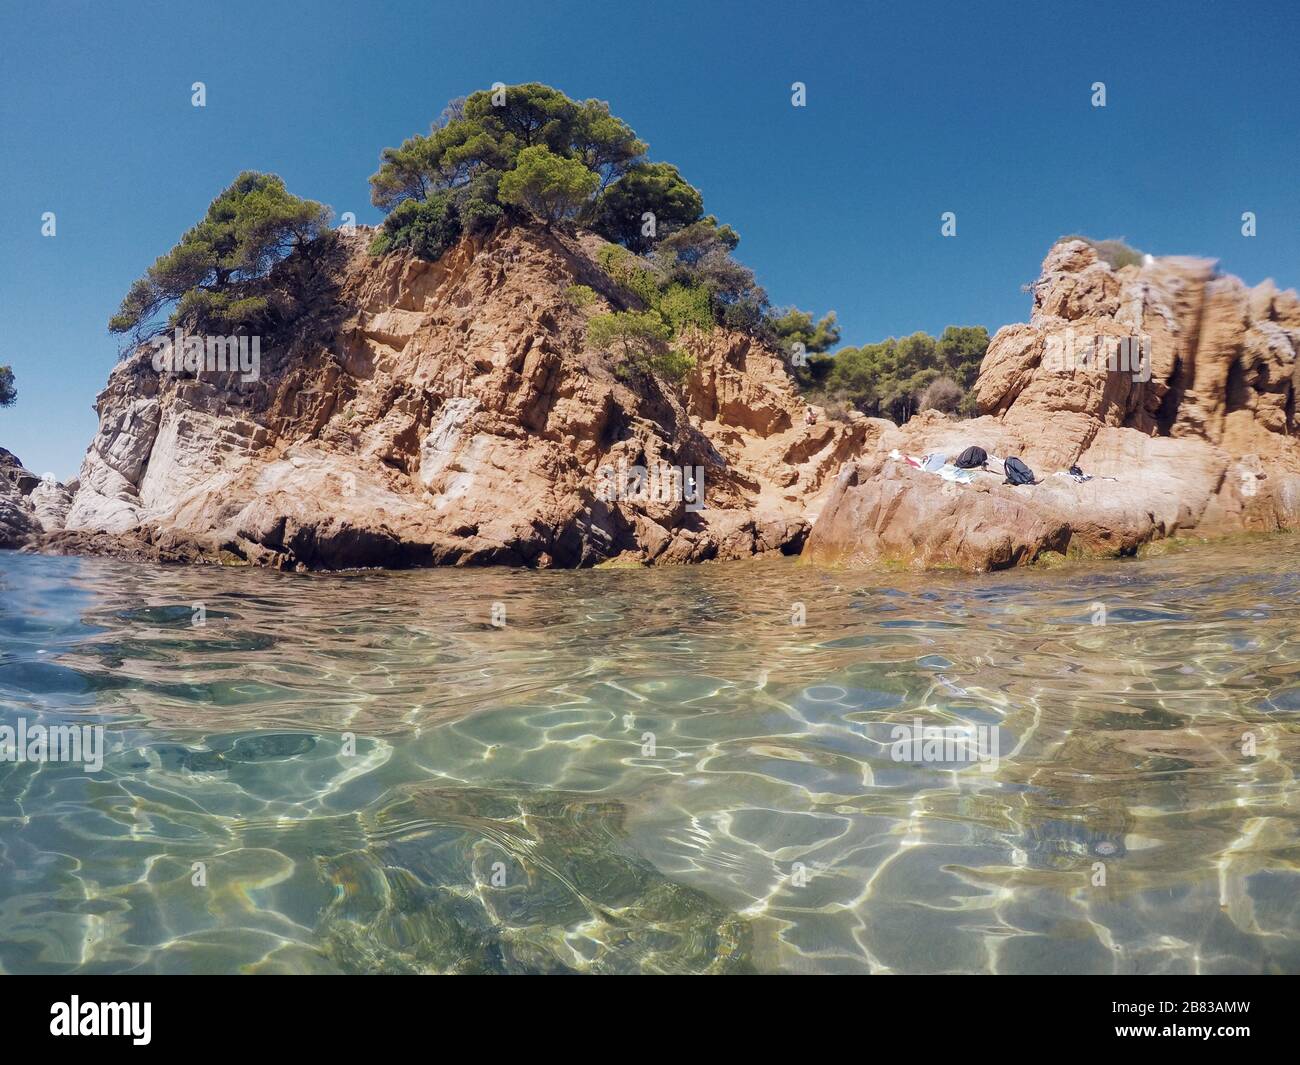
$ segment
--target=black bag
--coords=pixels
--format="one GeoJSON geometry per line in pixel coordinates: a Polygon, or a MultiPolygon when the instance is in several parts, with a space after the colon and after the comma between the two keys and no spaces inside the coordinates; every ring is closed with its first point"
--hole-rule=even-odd
{"type": "Polygon", "coordinates": [[[1014,457],[1009,457],[1004,460],[1005,483],[1013,485],[1034,485],[1036,481],[1033,471],[1019,459],[1014,457]]]}
{"type": "Polygon", "coordinates": [[[972,469],[985,466],[988,458],[986,451],[978,446],[971,446],[962,451],[952,463],[957,467],[963,469],[972,469]]]}

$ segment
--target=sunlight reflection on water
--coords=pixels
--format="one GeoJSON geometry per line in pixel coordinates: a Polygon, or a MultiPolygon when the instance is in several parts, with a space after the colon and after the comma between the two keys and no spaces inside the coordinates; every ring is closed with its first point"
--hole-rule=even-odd
{"type": "Polygon", "coordinates": [[[0,761],[0,969],[13,972],[369,971],[1300,972],[1300,872],[1297,868],[1300,544],[1281,536],[1252,546],[1206,546],[1145,560],[983,576],[878,574],[818,569],[787,560],[675,569],[548,572],[470,570],[299,576],[256,571],[156,567],[0,553],[0,724],[103,722],[110,742],[104,769],[0,761]],[[890,729],[915,719],[956,729],[997,728],[1002,747],[996,768],[894,760],[890,729]],[[492,625],[492,603],[505,604],[506,625],[492,625]]]}

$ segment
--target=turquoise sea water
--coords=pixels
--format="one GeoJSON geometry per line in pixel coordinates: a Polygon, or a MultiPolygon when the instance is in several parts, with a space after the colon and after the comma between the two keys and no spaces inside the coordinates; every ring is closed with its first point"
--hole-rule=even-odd
{"type": "Polygon", "coordinates": [[[0,972],[208,972],[1300,972],[1300,542],[1284,537],[1043,572],[919,576],[823,570],[786,560],[673,569],[552,572],[465,570],[308,576],[0,554],[0,726],[103,725],[107,752],[97,773],[75,762],[0,762],[0,972]],[[892,727],[917,721],[998,736],[997,766],[954,758],[899,760],[892,727]]]}

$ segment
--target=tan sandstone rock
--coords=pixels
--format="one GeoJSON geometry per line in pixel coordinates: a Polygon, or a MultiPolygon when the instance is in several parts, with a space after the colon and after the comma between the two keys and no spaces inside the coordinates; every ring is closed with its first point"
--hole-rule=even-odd
{"type": "Polygon", "coordinates": [[[1031,321],[1001,328],[990,344],[976,385],[981,418],[961,422],[930,412],[879,433],[875,448],[838,476],[804,552],[811,561],[949,566],[983,570],[1030,562],[1045,552],[1124,555],[1153,539],[1184,533],[1206,535],[1294,528],[1300,524],[1300,441],[1296,437],[1295,404],[1300,372],[1300,315],[1295,292],[1278,293],[1270,281],[1249,290],[1235,277],[1217,275],[1212,261],[1167,257],[1113,271],[1086,242],[1059,242],[1049,253],[1034,287],[1031,321]],[[954,457],[972,443],[998,457],[1021,456],[1041,480],[1034,486],[1005,486],[999,464],[964,487],[916,470],[886,452],[954,457]],[[1135,342],[1145,349],[1149,373],[1141,366],[1125,371],[1122,344],[1135,342]],[[1094,478],[1082,485],[1061,474],[1076,463],[1094,478]]]}
{"type": "Polygon", "coordinates": [[[338,277],[337,320],[329,336],[262,353],[261,378],[244,384],[233,374],[159,375],[143,348],[116,367],[97,403],[101,424],[85,460],[65,534],[45,540],[46,550],[111,550],[115,536],[133,553],[304,568],[499,563],[534,566],[577,566],[607,561],[681,562],[800,550],[830,476],[861,447],[866,427],[811,416],[777,353],[747,337],[719,329],[685,342],[699,364],[682,387],[644,378],[622,379],[612,359],[585,344],[587,317],[624,306],[623,297],[594,262],[600,239],[516,224],[459,244],[435,264],[397,253],[377,260],[367,253],[370,231],[346,239],[346,260],[338,277]],[[657,470],[660,465],[703,469],[703,509],[633,488],[632,498],[602,499],[606,475],[623,468],[657,470]],[[571,305],[566,288],[590,285],[601,297],[586,311],[571,305]]]}
{"type": "Polygon", "coordinates": [[[305,568],[494,563],[572,567],[603,562],[679,563],[801,551],[812,561],[988,569],[1029,563],[1046,553],[1125,554],[1158,537],[1294,528],[1300,521],[1300,452],[1294,415],[1300,376],[1300,299],[1266,282],[1250,290],[1207,260],[1169,256],[1114,271],[1085,241],[1060,241],[1045,258],[1028,322],[1002,328],[991,341],[977,384],[980,417],[963,422],[929,411],[901,426],[855,414],[837,421],[801,400],[779,355],[749,337],[719,329],[684,342],[698,364],[681,386],[619,374],[615,361],[585,344],[588,316],[629,305],[596,264],[600,239],[518,224],[463,242],[434,264],[400,254],[373,259],[365,229],[346,239],[328,321],[263,354],[261,378],[242,383],[235,374],[159,375],[142,349],[115,368],[98,400],[100,423],[71,502],[29,474],[0,477],[0,544],[176,561],[214,561],[305,568]],[[964,486],[916,470],[890,453],[954,456],[970,444],[1029,462],[1041,483],[1008,487],[998,466],[964,486]],[[703,470],[703,510],[672,494],[606,499],[608,473],[661,466],[703,470]],[[591,286],[600,298],[584,311],[565,295],[574,284],[591,286]],[[1081,485],[1061,473],[1076,462],[1094,477],[1081,485]],[[1141,351],[1140,367],[1122,361],[1141,351]]]}

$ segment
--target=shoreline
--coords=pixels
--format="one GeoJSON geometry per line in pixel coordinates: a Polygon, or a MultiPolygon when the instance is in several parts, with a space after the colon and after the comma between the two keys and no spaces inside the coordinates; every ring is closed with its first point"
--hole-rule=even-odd
{"type": "Polygon", "coordinates": [[[1244,547],[1273,543],[1293,543],[1300,530],[1290,528],[1274,530],[1238,530],[1205,537],[1181,533],[1146,541],[1134,551],[1122,553],[1064,554],[1049,551],[1024,564],[977,570],[951,564],[916,567],[894,559],[867,566],[843,562],[813,560],[802,554],[772,553],[741,558],[715,559],[669,564],[652,564],[614,559],[583,567],[545,567],[484,563],[460,566],[447,564],[299,569],[261,566],[251,562],[224,562],[207,556],[188,559],[147,556],[138,540],[123,545],[122,550],[49,550],[47,544],[38,542],[0,549],[0,553],[11,553],[30,557],[90,559],[154,567],[167,570],[181,569],[268,572],[311,578],[315,577],[402,574],[462,570],[484,570],[496,573],[604,573],[678,571],[717,566],[732,569],[760,565],[786,565],[821,572],[867,577],[966,577],[974,579],[1011,574],[1036,574],[1107,569],[1111,563],[1141,563],[1237,545],[1244,547]]]}

